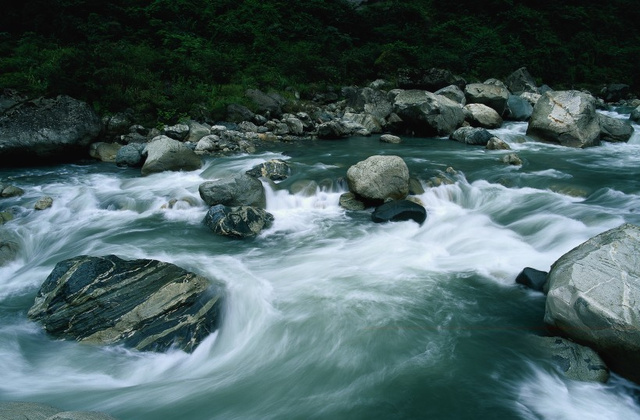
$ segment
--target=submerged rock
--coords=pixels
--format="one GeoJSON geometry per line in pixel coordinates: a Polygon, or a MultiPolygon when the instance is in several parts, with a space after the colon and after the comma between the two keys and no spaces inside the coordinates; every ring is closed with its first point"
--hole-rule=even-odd
{"type": "Polygon", "coordinates": [[[421,224],[425,221],[427,216],[425,208],[413,201],[407,200],[393,200],[385,203],[377,207],[372,214],[372,221],[379,223],[394,221],[405,221],[412,220],[420,224],[421,224]]]}
{"type": "Polygon", "coordinates": [[[640,302],[640,227],[634,225],[626,224],[605,232],[592,238],[565,254],[553,264],[548,276],[545,321],[553,330],[576,341],[590,346],[600,354],[612,370],[636,382],[640,382],[640,318],[637,313],[640,302]]]}
{"type": "Polygon", "coordinates": [[[218,327],[224,288],[219,284],[212,285],[209,280],[169,263],[143,259],[127,261],[112,255],[102,257],[80,256],[59,262],[42,285],[28,314],[30,318],[41,323],[46,331],[54,337],[104,345],[120,344],[140,350],[164,351],[173,346],[189,352],[218,327]]]}
{"type": "Polygon", "coordinates": [[[217,205],[210,208],[205,217],[203,222],[214,232],[219,235],[237,238],[244,238],[256,236],[264,229],[270,227],[274,219],[273,215],[260,208],[248,206],[229,207],[222,205],[217,205]]]}
{"type": "Polygon", "coordinates": [[[534,343],[544,352],[548,355],[553,363],[567,378],[580,381],[591,382],[606,382],[609,378],[609,371],[605,363],[595,351],[590,348],[559,337],[535,337],[534,343]]]}
{"type": "Polygon", "coordinates": [[[545,285],[547,280],[548,273],[546,272],[529,267],[526,267],[519,273],[515,280],[516,283],[520,284],[537,291],[543,291],[545,285]]]}

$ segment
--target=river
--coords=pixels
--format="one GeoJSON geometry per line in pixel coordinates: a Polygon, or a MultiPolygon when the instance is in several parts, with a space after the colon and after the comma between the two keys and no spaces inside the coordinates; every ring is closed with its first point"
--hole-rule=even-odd
{"type": "Polygon", "coordinates": [[[20,209],[17,217],[2,227],[20,244],[19,256],[0,270],[0,401],[35,401],[69,410],[104,411],[122,420],[207,419],[640,419],[640,387],[614,375],[606,385],[568,380],[531,345],[531,336],[544,334],[544,295],[513,284],[518,273],[527,266],[546,271],[558,257],[591,237],[625,222],[640,224],[640,126],[628,144],[608,144],[583,150],[533,142],[525,137],[526,123],[508,123],[493,132],[506,141],[525,163],[514,167],[498,161],[507,151],[492,151],[443,139],[406,138],[399,145],[380,143],[377,136],[302,143],[274,143],[257,154],[207,159],[199,172],[165,172],[141,178],[137,169],[124,169],[103,162],[20,169],[0,169],[0,179],[25,189],[25,196],[0,200],[0,208],[20,209]],[[227,284],[228,297],[222,326],[190,355],[177,350],[162,354],[132,351],[117,347],[99,347],[52,339],[26,317],[38,289],[58,261],[83,254],[160,259],[227,284]],[[201,223],[207,210],[197,187],[206,180],[232,175],[272,158],[287,159],[293,175],[279,184],[267,185],[267,210],[275,216],[274,225],[253,240],[233,240],[216,236],[201,223]],[[429,215],[422,227],[412,221],[384,224],[372,224],[369,212],[346,212],[338,204],[348,166],[375,154],[400,155],[427,191],[419,196],[429,215]],[[299,180],[315,180],[319,186],[311,195],[290,193],[289,187],[299,180]],[[44,194],[55,198],[51,209],[34,212],[33,203],[44,194]],[[457,172],[448,175],[452,182],[430,187],[428,181],[451,167],[457,172]],[[171,208],[162,207],[172,199],[180,200],[171,208]]]}

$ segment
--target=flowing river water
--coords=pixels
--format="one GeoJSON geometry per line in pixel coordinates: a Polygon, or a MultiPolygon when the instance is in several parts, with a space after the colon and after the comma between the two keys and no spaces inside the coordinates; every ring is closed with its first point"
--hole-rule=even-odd
{"type": "Polygon", "coordinates": [[[498,159],[510,151],[489,151],[443,139],[405,138],[401,145],[379,143],[378,136],[292,144],[276,143],[259,154],[207,159],[201,171],[167,172],[141,178],[139,170],[98,163],[24,169],[0,169],[0,179],[26,190],[25,196],[0,200],[2,208],[21,208],[20,215],[3,227],[21,246],[17,258],[0,269],[0,401],[35,401],[69,410],[102,411],[123,420],[194,419],[640,419],[640,387],[615,376],[606,384],[576,382],[565,378],[551,361],[530,344],[532,335],[544,335],[544,296],[514,284],[515,276],[526,266],[546,271],[558,257],[592,236],[626,222],[640,224],[640,126],[628,144],[608,144],[583,150],[538,143],[525,138],[526,123],[509,123],[495,132],[523,159],[523,166],[508,166],[498,159]],[[39,287],[58,261],[84,254],[159,259],[226,283],[228,297],[222,326],[190,355],[177,350],[161,354],[53,340],[26,316],[39,287]],[[292,177],[276,185],[267,183],[267,210],[275,216],[274,225],[253,240],[233,240],[215,235],[201,223],[207,209],[197,190],[203,181],[237,174],[274,157],[289,161],[292,177]],[[419,196],[429,215],[422,227],[412,221],[384,224],[372,224],[369,212],[347,212],[337,205],[348,167],[374,154],[400,155],[427,191],[419,196]],[[315,180],[319,187],[310,194],[288,192],[291,185],[300,180],[315,180]],[[429,188],[428,180],[451,167],[457,171],[451,182],[429,188]],[[52,208],[42,211],[29,210],[43,194],[55,198],[52,208]],[[172,199],[180,200],[171,208],[161,208],[172,199]]]}

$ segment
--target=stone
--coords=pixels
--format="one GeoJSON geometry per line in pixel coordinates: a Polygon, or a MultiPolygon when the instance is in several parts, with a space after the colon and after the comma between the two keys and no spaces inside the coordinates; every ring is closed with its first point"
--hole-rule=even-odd
{"type": "Polygon", "coordinates": [[[573,342],[560,337],[541,337],[533,336],[532,340],[535,346],[545,353],[556,367],[569,379],[586,382],[597,382],[604,383],[608,381],[609,377],[609,371],[605,363],[595,351],[590,348],[573,342]]]}
{"type": "Polygon", "coordinates": [[[446,97],[451,100],[460,104],[463,106],[466,105],[466,98],[464,93],[461,88],[455,85],[452,85],[445,87],[434,92],[436,95],[440,95],[446,97]]]}
{"type": "Polygon", "coordinates": [[[497,137],[491,137],[487,143],[486,148],[488,150],[511,150],[511,148],[508,143],[497,137]]]}
{"type": "Polygon", "coordinates": [[[49,197],[50,196],[46,196],[41,198],[35,203],[34,208],[36,210],[41,211],[47,209],[51,207],[53,203],[53,198],[49,197]]]}
{"type": "Polygon", "coordinates": [[[1,213],[0,211],[0,225],[5,224],[5,223],[10,221],[13,220],[14,216],[11,212],[6,211],[2,211],[1,213]]]}
{"type": "Polygon", "coordinates": [[[510,153],[510,154],[505,155],[499,160],[504,163],[511,165],[518,166],[522,165],[523,163],[521,159],[518,155],[514,153],[510,153]]]}
{"type": "Polygon", "coordinates": [[[382,125],[381,120],[371,114],[363,113],[355,114],[357,113],[345,113],[342,118],[342,123],[348,126],[350,124],[356,124],[351,131],[358,131],[362,129],[366,130],[369,133],[378,133],[382,132],[382,125]]]}
{"type": "Polygon", "coordinates": [[[239,174],[234,176],[206,182],[200,184],[199,189],[200,196],[208,206],[214,206],[220,204],[231,207],[244,206],[249,206],[262,208],[266,208],[266,197],[264,188],[262,184],[258,179],[246,174],[239,174]]]}
{"type": "Polygon", "coordinates": [[[177,124],[169,126],[164,126],[161,132],[163,135],[175,140],[182,142],[188,137],[190,129],[189,130],[189,125],[181,123],[182,124],[177,124]]]}
{"type": "Polygon", "coordinates": [[[506,108],[509,95],[509,91],[504,87],[498,85],[490,84],[473,83],[465,86],[465,95],[467,102],[467,104],[476,103],[484,104],[493,109],[501,116],[505,113],[506,108]]]}
{"type": "Polygon", "coordinates": [[[357,199],[356,195],[350,192],[342,194],[339,198],[339,205],[343,208],[347,210],[357,211],[366,209],[366,204],[357,199]]]}
{"type": "Polygon", "coordinates": [[[629,119],[634,122],[639,123],[640,123],[640,106],[638,106],[631,111],[629,119]]]}
{"type": "Polygon", "coordinates": [[[232,122],[238,123],[244,121],[252,121],[255,115],[250,109],[245,106],[238,104],[231,104],[227,106],[226,113],[226,120],[232,122]]]}
{"type": "Polygon", "coordinates": [[[103,128],[101,120],[87,103],[79,101],[67,96],[62,95],[55,98],[41,98],[20,103],[0,114],[0,166],[16,166],[71,161],[86,157],[88,153],[89,144],[97,138],[103,128]]]}
{"type": "Polygon", "coordinates": [[[1,187],[3,187],[0,191],[0,197],[5,198],[7,198],[21,196],[26,192],[24,190],[18,187],[11,185],[1,185],[1,187]]]}
{"type": "Polygon", "coordinates": [[[409,171],[407,166],[403,159],[398,156],[388,155],[374,155],[350,167],[347,172],[347,181],[350,191],[365,201],[382,202],[389,198],[394,199],[403,199],[407,196],[409,188],[409,171]]]}
{"type": "Polygon", "coordinates": [[[144,159],[142,153],[146,145],[142,143],[130,143],[122,147],[117,151],[115,161],[116,165],[120,167],[140,167],[144,164],[144,159]]]}
{"type": "Polygon", "coordinates": [[[210,208],[205,217],[204,222],[213,232],[219,235],[237,238],[245,238],[257,236],[262,230],[271,226],[274,219],[273,215],[260,208],[248,206],[229,207],[220,204],[210,208]]]}
{"type": "Polygon", "coordinates": [[[427,215],[424,207],[411,200],[391,200],[375,208],[371,216],[373,222],[380,223],[394,221],[405,221],[412,220],[421,225],[426,219],[427,215]]]}
{"type": "Polygon", "coordinates": [[[517,121],[527,121],[531,116],[533,112],[533,105],[526,99],[521,96],[509,95],[507,103],[507,107],[506,118],[510,120],[517,121]]]}
{"type": "Polygon", "coordinates": [[[283,123],[287,124],[288,131],[293,135],[300,136],[304,134],[305,128],[304,124],[299,118],[292,116],[288,116],[285,118],[283,118],[283,123]]]}
{"type": "Polygon", "coordinates": [[[605,102],[610,102],[608,103],[617,102],[626,99],[630,92],[630,86],[626,84],[614,83],[615,84],[610,84],[604,87],[601,92],[601,95],[605,102]]]}
{"type": "Polygon", "coordinates": [[[44,404],[29,402],[0,402],[0,419],[5,420],[46,420],[58,413],[63,412],[60,409],[44,404]]]}
{"type": "Polygon", "coordinates": [[[199,169],[202,165],[201,158],[192,150],[184,144],[179,141],[170,138],[166,136],[158,136],[148,143],[142,153],[143,157],[146,153],[147,157],[142,167],[141,172],[143,176],[166,171],[190,171],[199,169]]]}
{"type": "Polygon", "coordinates": [[[115,163],[118,151],[123,147],[117,143],[112,143],[98,142],[90,144],[89,155],[93,158],[99,160],[103,162],[115,163]]]}
{"type": "Polygon", "coordinates": [[[103,136],[110,141],[117,139],[122,135],[129,133],[129,129],[133,122],[129,114],[130,113],[119,112],[112,115],[106,116],[102,119],[104,129],[103,136]]]}
{"type": "MultiPolygon", "coordinates": [[[[14,238],[4,231],[0,231],[0,266],[6,265],[9,262],[13,261],[16,257],[19,250],[18,242],[14,238]]],[[[0,218],[2,217],[0,212],[0,218]]]]}
{"type": "Polygon", "coordinates": [[[402,120],[402,128],[407,131],[423,136],[448,136],[457,128],[463,124],[465,116],[461,105],[443,96],[437,95],[427,91],[413,90],[399,92],[395,97],[393,104],[393,111],[402,120]]]}
{"type": "Polygon", "coordinates": [[[414,177],[410,177],[409,182],[409,194],[415,195],[419,195],[424,193],[425,191],[420,180],[414,177]]]}
{"type": "Polygon", "coordinates": [[[500,115],[493,109],[483,104],[473,103],[471,104],[467,104],[464,108],[468,115],[467,120],[472,126],[490,129],[498,128],[502,125],[503,121],[500,115]]]}
{"type": "Polygon", "coordinates": [[[190,143],[196,143],[202,138],[210,134],[210,128],[203,124],[202,124],[192,120],[188,122],[189,131],[188,135],[185,140],[190,143]]]}
{"type": "Polygon", "coordinates": [[[526,267],[519,273],[515,280],[515,282],[524,286],[531,289],[542,292],[546,283],[548,273],[544,271],[538,270],[530,267],[526,267]]]}
{"type": "Polygon", "coordinates": [[[602,141],[613,142],[628,142],[632,135],[633,135],[634,129],[629,122],[616,118],[611,117],[601,114],[597,114],[600,126],[600,137],[602,141]]]}
{"type": "Polygon", "coordinates": [[[272,118],[279,118],[282,114],[282,107],[286,102],[280,97],[273,95],[266,94],[258,89],[249,89],[245,92],[245,96],[254,104],[256,112],[272,118]]]}
{"type": "Polygon", "coordinates": [[[385,143],[396,144],[400,144],[403,140],[399,137],[394,135],[388,134],[384,134],[380,136],[380,141],[385,143]]]}
{"type": "Polygon", "coordinates": [[[515,95],[518,95],[524,92],[534,93],[538,93],[538,89],[536,83],[534,79],[525,67],[521,67],[509,75],[505,80],[506,87],[510,90],[509,91],[515,95]]]}
{"type": "Polygon", "coordinates": [[[280,159],[273,159],[255,166],[245,173],[255,178],[263,177],[275,181],[279,181],[287,179],[291,171],[289,164],[287,162],[280,159]]]}
{"type": "Polygon", "coordinates": [[[113,255],[102,257],[80,256],[59,262],[41,286],[28,313],[29,318],[42,324],[47,333],[54,337],[104,345],[122,345],[144,351],[165,351],[174,346],[188,352],[193,351],[202,340],[217,329],[223,296],[223,286],[167,262],[143,259],[127,261],[113,255]]]}
{"type": "Polygon", "coordinates": [[[477,145],[486,146],[490,140],[493,136],[490,132],[483,128],[467,127],[460,127],[450,135],[450,139],[466,144],[471,145],[477,145]]]}
{"type": "Polygon", "coordinates": [[[636,382],[640,382],[640,317],[637,312],[640,305],[640,260],[638,256],[640,249],[640,227],[628,223],[595,236],[560,257],[551,267],[546,286],[547,295],[544,319],[552,331],[595,349],[613,371],[636,382]]]}
{"type": "Polygon", "coordinates": [[[545,93],[538,101],[534,107],[527,130],[527,136],[539,141],[559,144],[563,146],[581,148],[599,145],[600,136],[600,125],[596,110],[595,97],[579,91],[571,90],[569,91],[555,91],[545,93]]]}
{"type": "Polygon", "coordinates": [[[317,135],[319,139],[325,139],[329,140],[338,139],[346,137],[351,134],[351,131],[346,128],[340,121],[334,120],[319,124],[317,128],[317,135]]]}

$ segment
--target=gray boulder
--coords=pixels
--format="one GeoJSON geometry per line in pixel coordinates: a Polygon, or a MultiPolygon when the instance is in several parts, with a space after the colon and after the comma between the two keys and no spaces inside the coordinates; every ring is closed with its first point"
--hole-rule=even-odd
{"type": "Polygon", "coordinates": [[[464,92],[458,86],[454,85],[449,86],[445,87],[436,91],[435,94],[447,97],[449,99],[462,105],[462,106],[466,105],[466,98],[464,92]]]}
{"type": "Polygon", "coordinates": [[[189,133],[185,141],[192,143],[196,143],[202,138],[210,134],[210,128],[205,125],[192,120],[188,122],[189,129],[189,133]]]}
{"type": "Polygon", "coordinates": [[[494,84],[473,83],[465,86],[465,96],[468,104],[475,103],[483,104],[495,110],[499,115],[503,115],[506,109],[509,93],[508,89],[502,86],[494,84]]]}
{"type": "Polygon", "coordinates": [[[251,121],[254,119],[255,115],[250,109],[245,106],[237,104],[231,104],[227,106],[226,113],[226,120],[232,122],[238,123],[244,121],[251,121]]]}
{"type": "Polygon", "coordinates": [[[365,203],[359,200],[358,199],[355,194],[350,192],[347,192],[342,194],[339,198],[339,205],[343,208],[347,210],[352,210],[356,211],[360,210],[364,210],[366,207],[365,203]]]}
{"type": "Polygon", "coordinates": [[[515,166],[519,166],[523,164],[522,159],[515,153],[511,153],[501,157],[500,161],[507,164],[515,166]]]}
{"type": "Polygon", "coordinates": [[[169,263],[152,260],[123,260],[113,255],[103,257],[81,256],[59,262],[42,285],[28,314],[31,319],[40,322],[48,333],[57,338],[70,339],[88,343],[112,345],[119,344],[140,350],[164,351],[174,346],[189,352],[218,327],[223,288],[220,284],[212,285],[209,280],[169,263]]]}
{"type": "Polygon", "coordinates": [[[600,127],[600,137],[602,141],[615,142],[627,142],[631,137],[634,131],[633,128],[629,122],[620,119],[607,116],[599,113],[598,116],[600,127]]]}
{"type": "Polygon", "coordinates": [[[0,185],[0,197],[3,198],[7,198],[21,196],[26,192],[23,189],[13,185],[1,184],[0,185]]]}
{"type": "Polygon", "coordinates": [[[506,116],[509,120],[518,121],[526,121],[530,118],[533,111],[533,106],[528,100],[521,96],[509,95],[507,103],[507,109],[506,116]]]}
{"type": "Polygon", "coordinates": [[[103,134],[104,137],[109,140],[114,140],[118,139],[122,135],[129,133],[129,128],[133,122],[129,114],[121,112],[115,114],[103,117],[102,121],[104,129],[103,134]]]}
{"type": "Polygon", "coordinates": [[[389,198],[394,199],[402,199],[407,196],[409,189],[409,171],[407,166],[403,159],[398,156],[387,156],[375,155],[350,167],[347,172],[347,181],[350,191],[365,201],[376,202],[382,202],[389,198]]]}
{"type": "Polygon", "coordinates": [[[333,140],[336,139],[344,138],[350,135],[352,131],[346,127],[343,123],[337,120],[333,120],[331,121],[325,122],[318,125],[317,130],[317,135],[319,139],[333,140]]]}
{"type": "Polygon", "coordinates": [[[539,99],[534,108],[528,126],[527,135],[538,141],[556,143],[564,146],[581,148],[598,145],[600,137],[600,128],[599,119],[596,112],[596,101],[593,96],[579,91],[571,90],[569,91],[559,91],[547,92],[539,99]]]}
{"type": "Polygon", "coordinates": [[[489,141],[493,136],[490,132],[483,128],[469,127],[460,127],[450,135],[450,139],[466,144],[471,145],[476,145],[487,146],[489,141]]]}
{"type": "Polygon", "coordinates": [[[427,214],[425,208],[413,201],[407,200],[391,200],[375,208],[371,216],[373,222],[377,223],[413,220],[419,224],[421,224],[426,220],[427,214]]]}
{"type": "Polygon", "coordinates": [[[366,88],[359,89],[353,88],[345,90],[346,98],[346,106],[350,107],[357,113],[362,113],[369,114],[382,121],[392,113],[392,105],[387,96],[386,92],[371,88],[372,87],[364,87],[366,88]]]}
{"type": "Polygon", "coordinates": [[[12,166],[47,162],[68,161],[88,156],[89,145],[100,133],[102,129],[102,123],[100,119],[89,105],[67,96],[59,96],[52,99],[42,98],[21,103],[7,110],[0,115],[0,166],[12,166]]]}
{"type": "Polygon", "coordinates": [[[604,87],[600,93],[605,102],[618,102],[624,99],[626,99],[630,92],[630,86],[626,84],[617,83],[613,83],[608,85],[604,87]]]}
{"type": "Polygon", "coordinates": [[[503,121],[500,115],[493,109],[483,104],[474,103],[472,104],[467,104],[464,108],[467,116],[467,120],[472,126],[490,129],[498,128],[502,125],[503,121]]]}
{"type": "Polygon", "coordinates": [[[165,171],[190,171],[199,169],[202,165],[201,158],[192,150],[187,146],[179,141],[170,138],[166,136],[158,136],[148,143],[142,153],[143,157],[146,153],[147,157],[141,169],[142,176],[165,171]]]}
{"type": "Polygon", "coordinates": [[[90,144],[89,155],[93,158],[99,160],[103,162],[108,162],[112,163],[116,162],[117,153],[123,145],[116,143],[112,143],[98,142],[90,144]]]}
{"type": "Polygon", "coordinates": [[[402,126],[405,130],[413,132],[418,135],[431,136],[447,136],[464,123],[465,115],[461,105],[443,96],[437,95],[427,91],[415,90],[408,90],[406,91],[401,91],[395,96],[393,106],[393,111],[402,121],[402,126]]]}
{"type": "Polygon", "coordinates": [[[214,206],[220,204],[231,207],[242,206],[250,206],[262,208],[266,208],[266,197],[263,185],[258,179],[246,174],[239,174],[234,176],[213,181],[209,181],[205,182],[199,186],[199,194],[208,206],[214,206]]]}
{"type": "Polygon", "coordinates": [[[147,144],[141,143],[131,143],[121,147],[116,153],[115,162],[117,166],[122,167],[140,167],[144,164],[144,159],[142,153],[146,145],[147,144]]]}
{"type": "Polygon", "coordinates": [[[518,95],[524,92],[538,93],[538,89],[536,83],[534,79],[525,67],[521,67],[508,76],[505,80],[506,87],[510,90],[509,91],[515,95],[518,95]]]}
{"type": "Polygon", "coordinates": [[[166,136],[172,139],[180,141],[184,141],[188,137],[190,129],[187,124],[180,123],[175,125],[167,126],[165,125],[161,131],[162,135],[166,136]]]}
{"type": "Polygon", "coordinates": [[[259,234],[262,230],[271,226],[274,219],[273,215],[260,208],[248,206],[230,207],[222,205],[216,205],[209,209],[203,221],[213,232],[219,235],[237,238],[244,238],[253,237],[259,234]]]}
{"type": "Polygon", "coordinates": [[[544,319],[551,329],[566,337],[593,348],[602,356],[612,370],[636,382],[640,381],[640,317],[636,315],[640,304],[640,260],[638,256],[640,249],[640,227],[634,225],[624,224],[592,238],[560,257],[551,267],[546,286],[547,295],[544,319]]]}
{"type": "Polygon", "coordinates": [[[510,150],[511,148],[508,143],[507,143],[503,140],[497,137],[491,137],[487,143],[486,145],[486,149],[489,150],[510,150]]]}
{"type": "Polygon", "coordinates": [[[399,137],[394,135],[388,134],[384,134],[380,136],[380,141],[385,143],[396,144],[400,144],[403,140],[399,137]]]}
{"type": "Polygon", "coordinates": [[[595,351],[590,348],[559,337],[540,337],[534,336],[532,339],[534,345],[539,348],[566,377],[573,380],[588,382],[607,382],[609,378],[609,371],[605,363],[595,351]]]}
{"type": "Polygon", "coordinates": [[[383,121],[371,114],[365,113],[345,113],[342,118],[342,123],[348,127],[353,126],[352,130],[356,132],[363,130],[366,130],[367,133],[378,133],[382,132],[383,121]]]}
{"type": "Polygon", "coordinates": [[[639,123],[640,123],[640,106],[638,106],[631,111],[629,119],[634,122],[639,123]]]}
{"type": "Polygon", "coordinates": [[[246,174],[256,178],[263,177],[275,181],[284,180],[288,178],[291,171],[289,164],[285,161],[278,159],[273,159],[260,164],[247,171],[246,174]]]}

